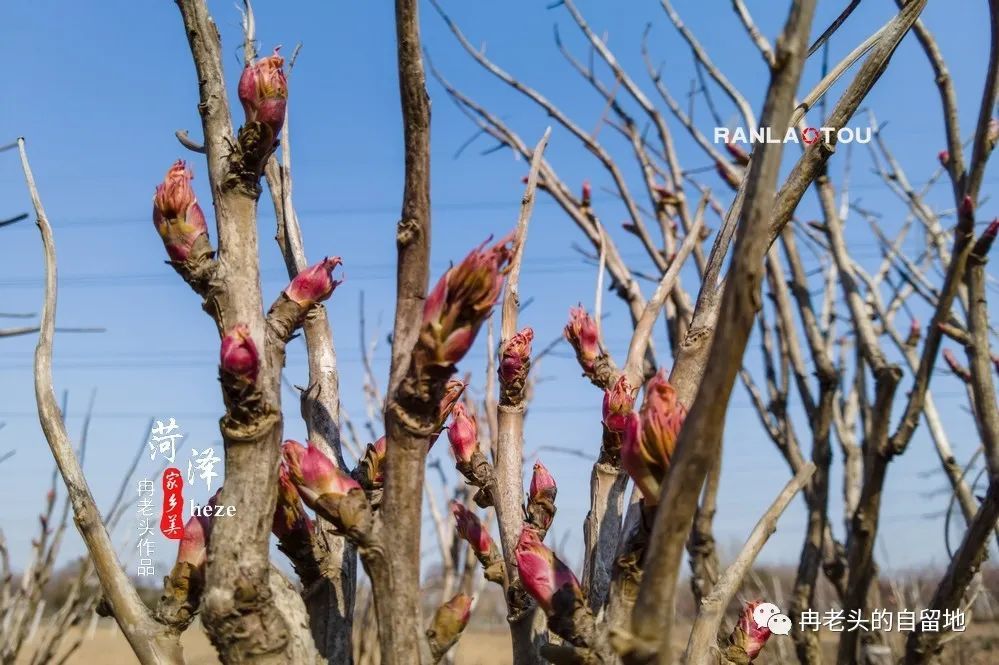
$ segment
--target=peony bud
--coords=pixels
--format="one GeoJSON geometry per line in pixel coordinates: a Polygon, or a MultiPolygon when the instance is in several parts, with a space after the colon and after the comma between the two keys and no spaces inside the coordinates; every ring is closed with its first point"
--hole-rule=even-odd
{"type": "Polygon", "coordinates": [[[446,383],[444,395],[439,404],[438,418],[439,425],[442,429],[454,407],[463,394],[466,385],[463,381],[456,379],[451,379],[446,383]]]}
{"type": "Polygon", "coordinates": [[[290,478],[288,468],[283,464],[279,470],[278,498],[272,526],[273,532],[281,541],[294,534],[311,534],[313,529],[312,521],[305,513],[301,498],[290,478]]]}
{"type": "Polygon", "coordinates": [[[622,466],[640,490],[647,506],[654,506],[658,503],[660,492],[660,478],[654,473],[642,449],[641,423],[638,414],[631,413],[626,418],[621,436],[620,460],[622,466]]]}
{"type": "Polygon", "coordinates": [[[192,516],[186,523],[184,527],[184,535],[179,545],[177,559],[177,563],[187,563],[196,568],[200,567],[206,563],[208,543],[211,529],[210,518],[202,516],[192,516]]]}
{"type": "Polygon", "coordinates": [[[540,460],[534,464],[532,477],[529,490],[529,497],[530,501],[536,501],[544,499],[551,501],[555,500],[557,493],[557,486],[553,477],[540,460]]]}
{"type": "Polygon", "coordinates": [[[474,452],[478,450],[477,424],[475,414],[468,414],[465,405],[459,401],[452,409],[451,424],[448,430],[448,437],[453,453],[458,461],[467,463],[471,462],[474,452]]]}
{"type": "Polygon", "coordinates": [[[645,396],[641,410],[642,438],[643,449],[650,460],[664,476],[674,449],[678,435],[686,416],[686,409],[679,401],[675,390],[669,382],[665,369],[661,369],[648,383],[645,390],[645,396]]]}
{"type": "Polygon", "coordinates": [[[582,184],[581,193],[581,203],[582,207],[591,207],[592,201],[592,190],[590,182],[588,180],[584,180],[582,184]]]}
{"type": "Polygon", "coordinates": [[[440,659],[456,643],[469,621],[471,613],[472,597],[464,594],[459,593],[436,610],[431,624],[426,633],[431,651],[435,660],[440,659]]]}
{"type": "Polygon", "coordinates": [[[259,122],[269,126],[276,141],[284,122],[288,93],[287,81],[283,69],[284,59],[279,55],[277,47],[273,55],[259,59],[256,63],[247,65],[244,69],[238,85],[238,95],[243,106],[247,122],[259,122]]]}
{"type": "Polygon", "coordinates": [[[294,440],[287,440],[282,447],[282,454],[290,479],[307,505],[315,508],[320,498],[329,495],[333,497],[344,497],[353,489],[361,489],[360,485],[344,471],[340,469],[321,451],[309,442],[307,449],[294,440]]]}
{"type": "Polygon", "coordinates": [[[222,340],[220,358],[221,369],[226,374],[240,378],[250,383],[256,382],[259,369],[259,355],[248,328],[245,324],[236,324],[226,334],[222,340]]]}
{"type": "Polygon", "coordinates": [[[591,318],[583,307],[580,305],[570,309],[570,319],[564,330],[564,336],[573,348],[576,354],[578,362],[586,374],[592,373],[594,369],[594,363],[602,354],[599,339],[599,332],[595,321],[591,318]]]}
{"type": "Polygon", "coordinates": [[[751,662],[757,657],[765,645],[771,634],[770,628],[758,626],[753,616],[755,608],[759,605],[761,601],[755,601],[746,604],[730,637],[730,644],[743,650],[751,662]]]}
{"type": "Polygon", "coordinates": [[[951,159],[950,154],[948,150],[943,150],[938,153],[938,158],[939,162],[942,167],[947,168],[951,159]]]}
{"type": "Polygon", "coordinates": [[[456,531],[460,538],[468,542],[476,556],[490,555],[494,546],[493,541],[487,530],[473,511],[468,510],[464,505],[456,501],[451,501],[450,508],[456,523],[456,531]]]}
{"type": "Polygon", "coordinates": [[[484,249],[485,244],[472,251],[462,262],[448,270],[437,283],[425,301],[422,325],[419,342],[421,361],[441,366],[452,366],[464,356],[471,346],[479,329],[501,293],[504,267],[511,257],[511,250],[508,246],[512,239],[512,234],[489,249],[484,249]]]}
{"type": "Polygon", "coordinates": [[[526,527],[522,531],[515,552],[520,579],[525,589],[537,602],[547,615],[554,613],[554,598],[557,593],[565,593],[580,598],[582,593],[579,583],[572,571],[548,548],[543,544],[533,529],[526,527]]]}
{"type": "Polygon", "coordinates": [[[208,233],[206,221],[190,183],[193,178],[192,173],[183,160],[178,160],[169,169],[162,183],[157,186],[153,200],[153,223],[161,237],[171,261],[180,263],[187,260],[198,238],[208,233]]]}
{"type": "Polygon", "coordinates": [[[973,217],[975,212],[975,204],[971,196],[965,195],[961,203],[959,211],[961,216],[966,217],[973,217]]]}
{"type": "Polygon", "coordinates": [[[610,430],[616,432],[623,432],[627,416],[633,411],[634,399],[634,391],[626,376],[622,374],[610,390],[605,391],[603,402],[603,424],[610,430]]]}
{"type": "Polygon", "coordinates": [[[523,386],[530,368],[531,346],[534,335],[532,328],[528,327],[517,333],[503,344],[500,353],[500,361],[498,371],[500,381],[503,386],[523,386]]]}
{"type": "Polygon", "coordinates": [[[343,280],[333,280],[331,276],[332,271],[343,262],[339,256],[327,257],[318,263],[305,269],[296,276],[284,291],[288,298],[294,301],[303,308],[308,308],[318,302],[326,300],[343,280]]]}
{"type": "Polygon", "coordinates": [[[910,330],[905,341],[906,346],[914,347],[919,343],[921,336],[921,326],[919,320],[913,316],[910,326],[910,330]]]}

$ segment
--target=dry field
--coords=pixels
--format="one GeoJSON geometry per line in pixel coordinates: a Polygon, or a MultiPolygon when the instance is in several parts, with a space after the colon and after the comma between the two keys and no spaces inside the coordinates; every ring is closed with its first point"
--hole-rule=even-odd
{"type": "MultiPolygon", "coordinates": [[[[77,652],[66,661],[67,665],[135,665],[137,661],[115,625],[103,620],[91,639],[85,639],[77,652]]],[[[949,645],[940,665],[996,665],[999,661],[999,624],[973,625],[966,634],[949,645]]],[[[511,662],[509,634],[498,631],[474,630],[464,635],[458,645],[455,661],[456,665],[507,665],[511,662]]],[[[202,630],[192,629],[186,632],[182,640],[188,665],[216,665],[220,663],[202,630]]],[[[760,665],[792,665],[797,663],[791,638],[774,636],[756,663],[760,665]]],[[[835,662],[835,639],[824,640],[827,662],[835,662]]],[[[32,653],[30,647],[21,653],[26,655],[32,653]]],[[[28,665],[22,658],[16,665],[28,665]]],[[[677,643],[678,651],[684,645],[677,643]]],[[[682,628],[678,633],[685,635],[682,628]]]]}

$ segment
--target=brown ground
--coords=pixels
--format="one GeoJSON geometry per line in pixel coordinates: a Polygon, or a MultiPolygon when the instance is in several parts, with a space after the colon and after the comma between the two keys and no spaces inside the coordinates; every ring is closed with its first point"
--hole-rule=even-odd
{"type": "MultiPolygon", "coordinates": [[[[72,657],[66,661],[68,665],[132,665],[138,663],[115,625],[102,621],[93,638],[85,641],[72,657]]],[[[946,665],[995,665],[999,660],[999,626],[992,624],[971,626],[970,630],[947,649],[942,663],[946,665]]],[[[455,661],[457,665],[507,665],[511,662],[509,633],[478,630],[464,634],[457,648],[455,661]]],[[[195,626],[184,634],[182,640],[188,665],[218,665],[218,660],[204,633],[195,626]]],[[[791,638],[775,636],[756,662],[760,665],[796,664],[791,638]],[[778,646],[775,642],[778,638],[786,642],[778,646]]],[[[823,639],[828,662],[835,662],[835,641],[823,639]]],[[[17,665],[23,665],[32,650],[28,648],[23,650],[17,665]]]]}

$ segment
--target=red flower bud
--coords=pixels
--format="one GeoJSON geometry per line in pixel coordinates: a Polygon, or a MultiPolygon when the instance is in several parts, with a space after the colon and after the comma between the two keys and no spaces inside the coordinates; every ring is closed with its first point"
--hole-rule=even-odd
{"type": "Polygon", "coordinates": [[[551,501],[555,500],[557,492],[557,485],[553,477],[540,460],[534,464],[532,477],[529,490],[529,497],[531,501],[536,501],[540,499],[547,499],[551,501]]]}
{"type": "Polygon", "coordinates": [[[500,351],[500,360],[498,372],[501,383],[508,386],[526,381],[528,371],[530,366],[531,346],[534,335],[532,328],[528,327],[517,333],[504,344],[500,351]]]}
{"type": "Polygon", "coordinates": [[[288,93],[287,81],[283,69],[284,59],[279,55],[277,47],[273,55],[259,59],[256,63],[248,65],[244,68],[238,86],[238,95],[243,106],[247,122],[259,122],[270,126],[276,141],[284,122],[288,93]]]}
{"type": "Polygon", "coordinates": [[[610,430],[616,432],[623,432],[627,416],[633,411],[634,399],[634,390],[625,375],[622,374],[610,390],[605,391],[603,402],[603,423],[610,430]]]}
{"type": "Polygon", "coordinates": [[[453,453],[458,461],[467,463],[471,461],[474,452],[478,450],[477,424],[474,414],[468,414],[464,404],[458,401],[452,409],[451,424],[448,430],[448,437],[453,453]]]}
{"type": "Polygon", "coordinates": [[[327,257],[318,263],[309,267],[298,274],[284,291],[288,298],[294,301],[302,307],[307,308],[318,302],[326,300],[343,280],[332,280],[331,272],[343,262],[339,256],[327,257]]]}
{"type": "Polygon", "coordinates": [[[456,531],[459,537],[466,541],[477,556],[489,556],[493,547],[493,541],[488,531],[482,524],[474,512],[469,510],[462,504],[456,501],[451,501],[450,505],[451,511],[456,523],[456,531]]]}
{"type": "Polygon", "coordinates": [[[525,589],[537,602],[540,607],[550,616],[553,612],[553,598],[556,593],[563,590],[576,596],[581,596],[581,589],[577,579],[569,567],[564,564],[552,551],[543,544],[533,529],[526,527],[522,530],[515,552],[519,575],[525,589]]]}
{"type": "Polygon", "coordinates": [[[311,533],[313,529],[312,521],[305,513],[300,495],[291,480],[286,466],[282,465],[279,470],[278,498],[272,526],[273,533],[280,539],[284,539],[293,533],[311,533]]]}
{"type": "Polygon", "coordinates": [[[440,279],[428,296],[425,302],[420,340],[420,344],[429,361],[435,364],[449,366],[458,362],[469,350],[480,327],[500,295],[504,268],[511,256],[509,245],[512,239],[512,234],[489,249],[484,249],[484,244],[471,252],[462,262],[448,270],[440,279]]]}
{"type": "Polygon", "coordinates": [[[230,329],[222,340],[221,346],[220,361],[222,371],[230,375],[241,378],[248,382],[252,383],[256,381],[259,369],[259,356],[248,327],[244,324],[237,324],[230,329]]]}
{"type": "Polygon", "coordinates": [[[193,178],[192,173],[183,160],[178,160],[169,169],[162,183],[157,186],[153,200],[153,223],[163,241],[170,259],[175,262],[183,262],[188,258],[196,240],[201,236],[208,233],[206,221],[190,183],[193,178]]]}
{"type": "Polygon", "coordinates": [[[177,563],[187,563],[197,568],[202,566],[206,563],[208,542],[210,537],[210,518],[201,516],[192,516],[185,524],[183,537],[180,542],[178,549],[177,563]]]}
{"type": "Polygon", "coordinates": [[[590,207],[592,202],[592,191],[590,182],[588,180],[584,180],[582,184],[581,193],[581,205],[584,207],[590,207]]]}
{"type": "Polygon", "coordinates": [[[573,348],[576,354],[578,361],[585,373],[590,374],[593,370],[595,361],[601,354],[598,329],[596,323],[581,305],[570,309],[570,319],[564,330],[564,336],[573,348]]]}
{"type": "Polygon", "coordinates": [[[973,200],[969,195],[965,195],[962,201],[960,208],[960,214],[965,217],[973,217],[975,210],[975,205],[973,200]]]}
{"type": "Polygon", "coordinates": [[[661,484],[667,473],[678,435],[686,415],[686,409],[678,400],[675,389],[669,384],[664,368],[647,384],[640,419],[630,418],[623,435],[621,453],[622,465],[641,490],[647,505],[654,505],[658,502],[661,484]]]}
{"type": "Polygon", "coordinates": [[[346,496],[348,491],[362,488],[352,477],[338,467],[321,451],[309,442],[307,449],[295,441],[290,440],[285,442],[282,448],[283,459],[290,479],[307,505],[314,508],[319,499],[325,495],[339,497],[346,496]]]}
{"type": "Polygon", "coordinates": [[[753,616],[754,611],[761,601],[755,601],[746,604],[730,637],[730,643],[735,646],[741,647],[746,653],[751,661],[757,657],[765,645],[771,634],[770,628],[758,626],[753,616]]]}
{"type": "Polygon", "coordinates": [[[950,154],[948,150],[943,150],[938,153],[938,159],[942,167],[947,168],[949,164],[951,158],[950,154]]]}

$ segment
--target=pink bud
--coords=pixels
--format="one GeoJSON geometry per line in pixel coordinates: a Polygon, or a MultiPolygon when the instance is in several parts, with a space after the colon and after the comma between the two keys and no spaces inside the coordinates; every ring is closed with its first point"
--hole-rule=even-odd
{"type": "Polygon", "coordinates": [[[312,532],[313,528],[312,522],[305,513],[300,496],[290,478],[287,466],[282,465],[279,470],[278,498],[272,526],[273,533],[280,539],[284,539],[293,533],[307,534],[312,532]]]}
{"type": "Polygon", "coordinates": [[[511,257],[512,234],[486,250],[484,244],[472,251],[462,262],[448,270],[441,278],[425,300],[420,344],[428,354],[431,362],[441,365],[454,365],[465,355],[472,344],[479,328],[493,307],[501,292],[504,267],[511,257]]]}
{"type": "Polygon", "coordinates": [[[206,221],[190,183],[193,178],[192,173],[183,160],[178,160],[169,169],[162,183],[157,186],[153,201],[153,222],[163,241],[170,259],[176,262],[183,262],[188,258],[196,240],[201,236],[208,233],[206,221]]]}
{"type": "Polygon", "coordinates": [[[641,492],[647,506],[654,506],[658,503],[660,494],[660,477],[653,473],[650,463],[643,451],[640,419],[637,413],[631,413],[626,417],[621,435],[621,465],[635,483],[641,492]]]}
{"type": "Polygon", "coordinates": [[[238,86],[238,95],[243,106],[247,122],[259,122],[270,126],[276,141],[283,125],[288,94],[287,80],[283,71],[284,59],[279,55],[277,47],[273,55],[259,59],[256,63],[248,65],[244,68],[238,86]]]}
{"type": "Polygon", "coordinates": [[[964,217],[973,217],[975,212],[975,205],[973,200],[969,195],[965,195],[962,201],[960,208],[960,214],[964,217]]]}
{"type": "Polygon", "coordinates": [[[346,496],[352,489],[361,489],[360,485],[344,471],[340,469],[321,451],[309,442],[307,449],[295,441],[290,440],[285,442],[282,448],[283,459],[290,479],[307,505],[314,507],[321,496],[328,495],[339,497],[346,496]]]}
{"type": "Polygon", "coordinates": [[[554,478],[540,460],[534,464],[532,477],[529,490],[529,497],[532,502],[544,498],[554,502],[557,492],[557,486],[554,478]]]}
{"type": "Polygon", "coordinates": [[[184,527],[184,534],[179,545],[177,563],[187,563],[195,567],[201,567],[207,561],[207,550],[210,533],[210,518],[199,516],[192,516],[186,523],[184,527]]]}
{"type": "Polygon", "coordinates": [[[296,276],[285,290],[285,294],[303,308],[307,308],[318,302],[326,300],[343,280],[332,280],[331,272],[343,262],[339,256],[327,257],[318,263],[305,269],[296,276]]]}
{"type": "Polygon", "coordinates": [[[244,324],[236,324],[228,332],[222,340],[220,357],[221,371],[251,383],[256,382],[259,369],[259,356],[248,327],[244,324]]]}
{"type": "Polygon", "coordinates": [[[534,335],[532,328],[528,327],[517,333],[504,344],[500,351],[500,360],[498,372],[501,383],[508,386],[518,382],[526,381],[531,355],[531,345],[534,335]]]}
{"type": "Polygon", "coordinates": [[[475,554],[483,556],[489,555],[493,547],[493,542],[487,530],[475,514],[458,501],[451,501],[450,505],[451,511],[456,523],[456,531],[460,538],[468,542],[475,554]]]}
{"type": "Polygon", "coordinates": [[[473,597],[459,593],[449,601],[442,606],[441,610],[445,610],[458,621],[463,631],[470,619],[473,597]]]}
{"type": "Polygon", "coordinates": [[[553,598],[556,593],[564,589],[576,596],[582,595],[579,582],[571,570],[548,548],[543,544],[535,531],[526,526],[522,531],[515,553],[519,575],[525,589],[537,602],[540,607],[550,616],[553,612],[553,598]]]}
{"type": "Polygon", "coordinates": [[[581,305],[570,309],[570,319],[564,330],[564,336],[573,348],[576,354],[578,362],[587,374],[593,371],[595,361],[601,354],[599,339],[599,334],[596,323],[581,305]]]}
{"type": "Polygon", "coordinates": [[[590,207],[592,202],[592,192],[591,185],[589,180],[584,180],[582,184],[581,199],[581,205],[584,207],[590,207]]]}
{"type": "Polygon", "coordinates": [[[645,396],[641,411],[642,431],[642,447],[645,454],[658,470],[664,475],[674,450],[677,438],[686,416],[686,409],[679,401],[675,390],[670,383],[665,369],[661,369],[646,385],[645,396]]]}
{"type": "Polygon", "coordinates": [[[939,162],[942,167],[947,168],[949,164],[951,158],[950,154],[948,150],[943,150],[939,152],[938,157],[939,162]]]}
{"type": "Polygon", "coordinates": [[[730,643],[743,649],[751,661],[757,657],[765,645],[771,634],[770,628],[758,626],[753,615],[754,611],[761,601],[755,601],[746,604],[730,637],[730,643]]]}
{"type": "Polygon", "coordinates": [[[999,234],[999,218],[996,218],[989,224],[984,233],[986,236],[990,236],[994,240],[999,234]]]}
{"type": "Polygon", "coordinates": [[[634,390],[625,375],[623,373],[610,390],[605,391],[603,402],[603,423],[610,430],[616,432],[624,431],[626,417],[633,411],[634,399],[634,390]]]}
{"type": "Polygon", "coordinates": [[[458,402],[452,409],[451,424],[448,430],[448,437],[453,453],[458,461],[467,463],[471,461],[474,453],[478,450],[477,425],[475,415],[467,413],[464,403],[458,402]]]}

